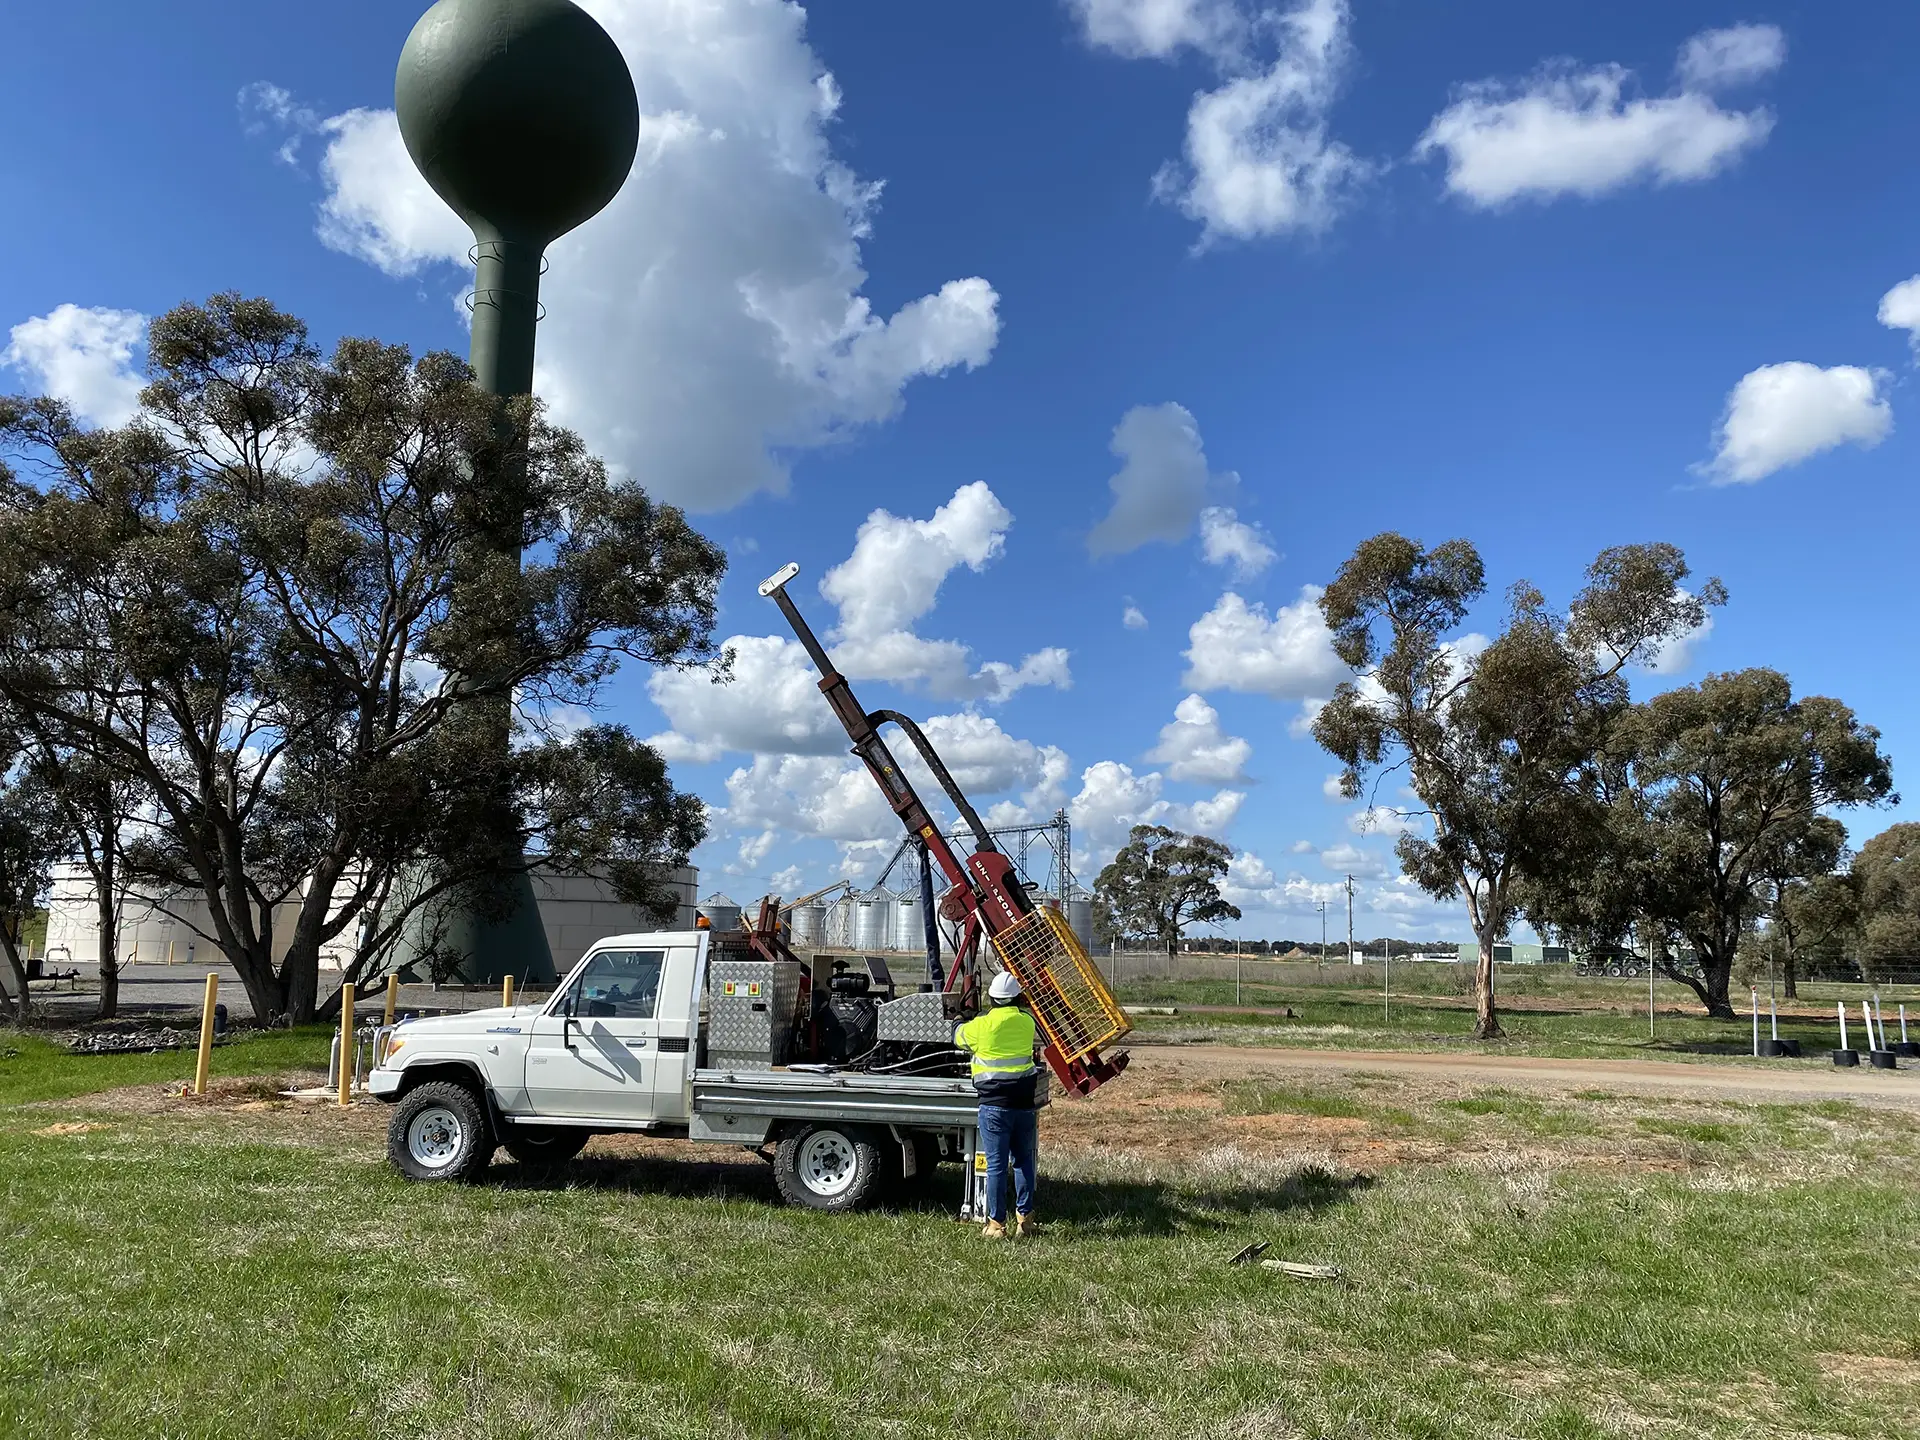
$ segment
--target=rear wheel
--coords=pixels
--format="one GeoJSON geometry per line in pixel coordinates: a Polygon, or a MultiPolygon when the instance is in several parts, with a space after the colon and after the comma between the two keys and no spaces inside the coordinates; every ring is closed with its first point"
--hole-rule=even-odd
{"type": "Polygon", "coordinates": [[[590,1131],[576,1127],[515,1125],[508,1129],[504,1145],[511,1156],[522,1165],[539,1168],[555,1167],[577,1156],[590,1137],[590,1131]]]}
{"type": "Polygon", "coordinates": [[[864,1128],[829,1123],[804,1125],[788,1132],[780,1141],[775,1156],[775,1180],[781,1194],[788,1203],[817,1210],[846,1211],[861,1208],[876,1199],[886,1170],[882,1151],[874,1136],[864,1128]]]}
{"type": "Polygon", "coordinates": [[[407,1178],[419,1181],[465,1180],[477,1177],[490,1163],[495,1147],[480,1098],[468,1087],[454,1082],[434,1081],[418,1085],[399,1102],[389,1128],[388,1146],[390,1162],[407,1178]]]}

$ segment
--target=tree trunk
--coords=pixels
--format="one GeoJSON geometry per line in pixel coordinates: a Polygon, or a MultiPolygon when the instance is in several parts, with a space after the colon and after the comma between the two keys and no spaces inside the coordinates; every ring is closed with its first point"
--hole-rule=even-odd
{"type": "Polygon", "coordinates": [[[1797,983],[1797,968],[1794,955],[1790,952],[1782,962],[1782,997],[1790,1000],[1798,998],[1797,983]]]}
{"type": "Polygon", "coordinates": [[[1711,1018],[1731,1020],[1737,1018],[1730,999],[1731,972],[1733,961],[1732,947],[1728,945],[1726,954],[1718,955],[1702,950],[1698,951],[1703,983],[1693,986],[1700,996],[1711,1018]]]}
{"type": "Polygon", "coordinates": [[[120,908],[113,889],[114,874],[112,867],[103,867],[95,873],[99,936],[98,945],[100,996],[95,1018],[103,1020],[117,1016],[119,970],[120,966],[118,923],[120,908]]]}
{"type": "Polygon", "coordinates": [[[1504,1038],[1504,1032],[1498,1021],[1495,1000],[1494,945],[1497,935],[1490,929],[1478,936],[1479,948],[1475,979],[1475,1021],[1473,1033],[1475,1039],[1486,1040],[1504,1038]]]}
{"type": "Polygon", "coordinates": [[[8,974],[8,985],[14,995],[14,1014],[17,1021],[23,1022],[27,1019],[30,1007],[30,996],[27,972],[20,959],[17,929],[10,929],[0,933],[0,952],[3,952],[8,974]]]}
{"type": "Polygon", "coordinates": [[[312,995],[308,996],[305,1016],[300,1015],[290,1003],[285,985],[276,973],[269,954],[260,953],[265,947],[261,945],[249,951],[223,955],[235,967],[257,1023],[267,1026],[283,1018],[290,1023],[307,1023],[313,1019],[312,995]]]}

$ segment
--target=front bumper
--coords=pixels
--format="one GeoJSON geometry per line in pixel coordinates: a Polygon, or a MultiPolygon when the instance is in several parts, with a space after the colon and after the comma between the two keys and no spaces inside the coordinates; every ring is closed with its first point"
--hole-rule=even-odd
{"type": "Polygon", "coordinates": [[[376,1068],[367,1075],[367,1088],[374,1097],[385,1100],[394,1099],[398,1094],[402,1081],[402,1071],[395,1069],[376,1068]]]}

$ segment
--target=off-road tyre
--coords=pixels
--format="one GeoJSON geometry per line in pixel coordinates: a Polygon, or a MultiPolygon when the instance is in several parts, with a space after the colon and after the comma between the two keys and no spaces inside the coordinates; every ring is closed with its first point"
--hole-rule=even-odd
{"type": "Polygon", "coordinates": [[[388,1161],[404,1176],[415,1181],[466,1181],[478,1178],[488,1167],[496,1148],[483,1102],[471,1087],[450,1081],[428,1081],[409,1091],[397,1104],[388,1133],[388,1161]]]}
{"type": "Polygon", "coordinates": [[[842,1213],[862,1208],[879,1199],[889,1171],[881,1141],[892,1143],[891,1137],[879,1137],[864,1127],[830,1123],[800,1125],[783,1135],[775,1152],[774,1169],[777,1188],[786,1203],[810,1209],[842,1213]]]}
{"type": "Polygon", "coordinates": [[[504,1148],[521,1165],[536,1169],[557,1168],[578,1155],[590,1137],[590,1132],[580,1127],[512,1125],[505,1130],[504,1148]]]}

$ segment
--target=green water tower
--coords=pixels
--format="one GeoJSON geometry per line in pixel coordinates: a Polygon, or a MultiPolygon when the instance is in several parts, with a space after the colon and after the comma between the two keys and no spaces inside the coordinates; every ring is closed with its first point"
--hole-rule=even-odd
{"type": "MultiPolygon", "coordinates": [[[[571,0],[440,0],[417,21],[402,50],[395,80],[395,107],[407,151],[428,183],[472,227],[476,268],[470,358],[479,386],[502,399],[531,393],[544,252],[549,243],[599,212],[619,191],[633,165],[640,116],[632,77],[612,37],[571,0]]],[[[530,980],[551,980],[553,966],[528,879],[520,878],[516,904],[503,920],[457,910],[437,937],[440,946],[465,957],[459,973],[475,982],[510,974],[530,980]]],[[[499,725],[487,727],[504,747],[507,733],[503,703],[499,725]]],[[[491,478],[477,473],[471,483],[484,487],[491,478]]]]}

